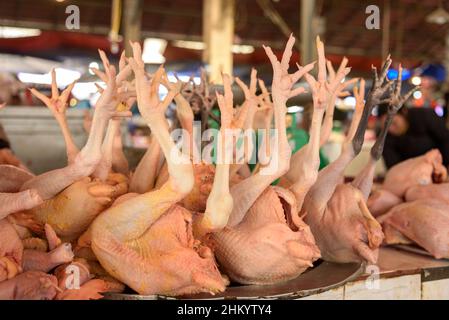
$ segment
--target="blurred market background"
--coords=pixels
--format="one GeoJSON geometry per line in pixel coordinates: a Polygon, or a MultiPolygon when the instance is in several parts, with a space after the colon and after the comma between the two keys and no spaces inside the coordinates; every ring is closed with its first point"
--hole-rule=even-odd
{"type": "MultiPolygon", "coordinates": [[[[449,64],[449,2],[434,0],[379,0],[375,1],[353,0],[89,0],[0,0],[0,102],[7,102],[8,106],[0,111],[0,120],[17,154],[37,173],[63,166],[65,160],[64,143],[58,127],[51,114],[27,89],[33,87],[50,92],[50,69],[55,68],[60,89],[77,80],[70,102],[69,124],[76,141],[81,146],[86,137],[84,128],[85,112],[94,105],[98,95],[95,83],[99,80],[89,71],[89,67],[101,67],[97,49],[103,49],[113,62],[117,62],[122,50],[129,52],[129,40],[142,42],[145,63],[149,72],[164,62],[171,78],[176,74],[183,80],[193,76],[196,83],[200,81],[200,68],[204,67],[219,87],[221,70],[239,77],[248,83],[251,67],[255,67],[260,78],[270,85],[272,70],[261,44],[270,46],[280,55],[287,38],[292,32],[297,40],[293,60],[303,65],[315,59],[314,39],[318,35],[324,40],[327,57],[336,67],[345,55],[352,69],[350,77],[365,77],[369,90],[372,65],[379,67],[383,58],[391,53],[394,63],[389,72],[389,79],[397,77],[398,62],[404,67],[404,90],[413,85],[421,86],[410,101],[408,107],[433,108],[438,116],[445,117],[448,113],[449,89],[447,75],[449,64]],[[372,12],[366,8],[371,5],[379,9],[379,29],[366,28],[366,21],[372,12]]],[[[338,155],[345,128],[350,121],[355,103],[353,95],[337,101],[334,123],[334,131],[329,142],[322,150],[330,161],[338,155]]],[[[138,159],[139,150],[147,145],[147,132],[137,113],[125,124],[123,132],[127,151],[131,159],[138,159]]],[[[311,112],[311,96],[304,94],[289,101],[290,134],[294,136],[298,130],[306,130],[311,112]]],[[[375,136],[376,114],[374,110],[363,153],[348,169],[349,176],[358,171],[375,136]]],[[[244,98],[238,87],[234,86],[236,102],[244,98]]],[[[383,165],[379,164],[378,172],[384,171],[383,165]]]]}

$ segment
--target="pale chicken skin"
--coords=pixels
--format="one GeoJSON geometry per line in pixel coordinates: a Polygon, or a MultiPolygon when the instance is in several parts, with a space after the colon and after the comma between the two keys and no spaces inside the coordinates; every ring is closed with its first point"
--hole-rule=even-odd
{"type": "Polygon", "coordinates": [[[393,193],[385,189],[379,189],[372,192],[369,197],[367,203],[368,208],[372,215],[375,217],[379,216],[385,213],[390,209],[399,204],[403,202],[403,199],[397,196],[393,193]]]}
{"type": "MultiPolygon", "coordinates": [[[[194,180],[194,186],[190,193],[179,203],[187,209],[193,212],[204,212],[206,209],[206,205],[208,197],[211,191],[214,178],[215,174],[215,168],[212,164],[201,163],[197,164],[193,164],[194,180]]],[[[165,164],[161,169],[161,171],[158,176],[158,180],[156,182],[155,188],[158,188],[164,184],[168,179],[168,174],[167,167],[165,164]]]]}
{"type": "Polygon", "coordinates": [[[126,177],[115,174],[116,179],[103,182],[97,181],[87,177],[74,183],[53,198],[46,201],[39,206],[35,207],[27,212],[35,217],[37,221],[43,224],[47,223],[51,225],[59,237],[66,241],[72,241],[79,237],[89,226],[98,214],[105,210],[117,197],[127,192],[127,186],[126,177]]]}
{"type": "MultiPolygon", "coordinates": [[[[333,88],[350,71],[343,65],[335,82],[325,84],[325,61],[323,44],[317,37],[317,46],[319,57],[319,75],[317,81],[307,73],[313,68],[313,63],[300,68],[293,74],[288,74],[288,65],[295,39],[291,36],[288,41],[281,61],[278,60],[269,47],[264,48],[272,64],[274,75],[272,87],[273,93],[273,101],[274,127],[279,134],[277,148],[270,156],[270,161],[250,176],[232,186],[231,191],[234,202],[234,206],[226,227],[210,234],[219,264],[230,278],[238,283],[265,285],[289,280],[297,277],[313,264],[321,255],[309,228],[302,220],[298,213],[306,193],[316,180],[319,164],[319,144],[321,124],[328,95],[332,93],[333,88]],[[301,93],[300,89],[293,89],[293,84],[304,75],[313,90],[314,108],[310,139],[302,154],[309,160],[303,162],[292,172],[295,177],[293,187],[289,190],[278,187],[274,188],[270,186],[272,182],[286,174],[290,168],[291,149],[288,143],[285,125],[286,103],[289,98],[301,93]],[[272,167],[273,171],[267,170],[272,167]]],[[[246,92],[247,99],[252,97],[246,92]]]]}
{"type": "Polygon", "coordinates": [[[10,193],[0,193],[0,202],[2,205],[0,208],[0,219],[5,217],[12,213],[33,208],[43,203],[43,201],[36,190],[31,189],[20,192],[10,193]]]}
{"type": "MultiPolygon", "coordinates": [[[[196,97],[201,99],[203,130],[216,98],[220,112],[220,131],[217,140],[215,164],[191,162],[203,149],[188,141],[189,156],[176,146],[165,113],[174,99],[179,124],[192,135],[195,107],[180,94],[187,84],[180,81],[170,82],[163,66],[151,75],[146,72],[140,45],[132,42],[133,57],[121,56],[118,74],[100,49],[104,70],[92,70],[106,85],[96,106],[86,146],[79,150],[69,132],[65,112],[73,83],[60,94],[56,82],[56,72],[52,71],[52,94],[50,98],[32,89],[33,94],[47,105],[60,125],[65,142],[68,163],[67,167],[36,176],[19,169],[0,166],[0,178],[9,177],[14,181],[0,181],[0,201],[9,203],[0,209],[0,299],[53,299],[66,300],[101,299],[104,292],[124,292],[125,286],[142,295],[180,296],[201,293],[214,294],[225,291],[230,279],[241,284],[268,285],[295,279],[320,259],[341,263],[365,261],[375,264],[384,235],[380,223],[374,219],[367,206],[367,199],[371,190],[375,164],[382,152],[384,139],[391,119],[413,91],[401,97],[400,82],[384,81],[392,59],[387,59],[380,75],[376,75],[364,110],[364,82],[360,81],[360,92],[354,91],[357,103],[354,119],[340,158],[319,173],[319,148],[327,140],[332,128],[333,110],[337,96],[345,96],[344,87],[359,80],[343,81],[350,71],[345,57],[336,71],[324,56],[324,45],[317,36],[318,73],[316,78],[310,75],[315,63],[297,67],[294,73],[288,73],[295,39],[291,35],[280,61],[268,46],[264,48],[273,68],[271,96],[253,68],[249,87],[236,77],[246,99],[241,106],[234,106],[230,75],[222,74],[224,94],[209,92],[206,78],[202,74],[201,89],[193,85],[196,97]],[[309,143],[292,156],[286,130],[287,100],[306,91],[296,83],[304,76],[314,99],[309,143]],[[141,116],[152,132],[150,146],[132,175],[123,152],[120,134],[120,117],[127,117],[136,99],[141,116]],[[224,160],[240,153],[244,147],[225,141],[225,131],[253,129],[256,113],[263,118],[266,133],[273,128],[277,133],[263,143],[266,158],[251,173],[246,167],[253,145],[239,158],[245,163],[229,163],[224,160]],[[387,101],[389,105],[387,123],[371,152],[370,161],[352,183],[343,184],[344,169],[361,150],[369,115],[375,105],[387,101]],[[72,268],[79,271],[78,287],[73,287],[72,268]],[[160,99],[159,89],[162,84],[167,90],[166,98],[160,99]],[[280,178],[284,187],[272,186],[272,182],[280,178]],[[258,83],[262,91],[260,96],[256,95],[258,83]]],[[[443,212],[449,204],[425,203],[396,213],[398,200],[420,198],[423,193],[418,185],[446,179],[446,172],[437,153],[432,150],[422,159],[396,168],[388,179],[393,189],[381,190],[390,197],[373,198],[373,211],[384,212],[393,207],[383,221],[389,241],[405,243],[414,240],[438,257],[447,255],[446,236],[433,229],[438,225],[445,226],[449,220],[443,212]],[[423,220],[425,210],[433,210],[434,224],[423,220]],[[403,173],[412,169],[419,172],[402,181],[403,173]],[[422,239],[426,228],[436,235],[430,239],[422,239]]],[[[445,198],[444,185],[441,185],[441,199],[445,198]]]]}
{"type": "Polygon", "coordinates": [[[79,237],[89,226],[98,214],[110,206],[115,199],[128,192],[128,178],[124,175],[112,172],[112,168],[115,153],[113,148],[116,132],[119,128],[120,122],[116,117],[129,114],[117,108],[118,100],[121,96],[115,92],[119,86],[117,78],[128,76],[131,67],[121,67],[120,73],[116,76],[114,67],[110,66],[104,53],[100,49],[100,55],[103,61],[106,73],[103,78],[107,84],[107,88],[101,91],[102,95],[97,103],[88,139],[84,148],[80,152],[74,143],[67,125],[65,114],[68,96],[73,85],[69,86],[60,96],[57,92],[54,69],[52,73],[52,95],[51,99],[34,90],[32,92],[47,105],[54,115],[60,126],[66,145],[68,164],[66,168],[56,170],[51,176],[36,177],[27,181],[22,188],[35,185],[45,201],[40,205],[24,213],[33,216],[38,223],[51,225],[59,237],[66,241],[72,241],[79,237]],[[84,164],[87,153],[88,165],[84,164]],[[81,171],[72,169],[80,167],[81,171]]]}
{"type": "Polygon", "coordinates": [[[30,271],[22,273],[15,277],[6,281],[0,282],[0,300],[52,300],[56,295],[58,291],[57,280],[55,276],[35,271],[30,271]]]}
{"type": "Polygon", "coordinates": [[[14,228],[5,218],[0,221],[0,233],[1,237],[0,246],[0,283],[5,280],[13,278],[22,271],[23,250],[23,246],[22,241],[14,228]]]}
{"type": "Polygon", "coordinates": [[[140,294],[155,294],[178,295],[201,292],[216,292],[223,291],[226,285],[215,264],[213,255],[206,250],[194,247],[191,225],[191,213],[175,204],[185,198],[192,190],[194,183],[192,162],[176,148],[170,135],[164,113],[168,105],[176,94],[171,84],[165,81],[166,77],[164,69],[160,68],[149,82],[146,77],[139,44],[133,43],[134,57],[129,59],[135,75],[139,109],[161,147],[167,162],[169,178],[160,188],[127,199],[101,213],[93,223],[91,229],[91,241],[92,249],[103,267],[111,275],[126,284],[140,294]],[[161,80],[170,92],[164,102],[159,100],[158,90],[161,80]]]}
{"type": "Polygon", "coordinates": [[[113,291],[106,281],[99,279],[93,279],[94,275],[91,273],[89,264],[84,259],[78,259],[69,264],[62,265],[55,270],[55,274],[58,280],[58,285],[61,290],[56,296],[56,300],[95,300],[103,297],[102,293],[107,292],[111,292],[113,291]]]}
{"type": "Polygon", "coordinates": [[[21,168],[15,166],[2,164],[0,167],[0,192],[11,193],[20,191],[21,186],[27,181],[33,178],[35,176],[31,173],[21,168]]]}
{"type": "MultiPolygon", "coordinates": [[[[381,157],[386,134],[394,116],[416,88],[401,97],[401,82],[397,82],[388,99],[388,115],[384,126],[376,142],[371,149],[369,161],[350,184],[342,184],[344,171],[347,166],[361,150],[369,117],[375,105],[379,104],[381,98],[390,90],[393,83],[386,80],[387,71],[392,62],[388,57],[383,66],[380,76],[375,72],[373,87],[367,96],[365,105],[363,94],[356,96],[357,102],[356,113],[361,113],[360,117],[354,117],[341,153],[338,159],[319,172],[317,181],[307,195],[303,209],[305,216],[305,222],[309,224],[313,234],[322,253],[324,260],[342,263],[366,261],[370,263],[377,263],[378,249],[382,242],[384,237],[381,226],[371,214],[366,204],[372,186],[376,163],[381,157]]],[[[403,68],[399,67],[399,76],[403,68]]]]}
{"type": "Polygon", "coordinates": [[[420,185],[411,187],[406,191],[405,196],[406,201],[409,202],[420,199],[436,199],[449,204],[449,183],[443,183],[439,184],[420,185]]]}
{"type": "MultiPolygon", "coordinates": [[[[380,217],[382,224],[393,228],[401,234],[419,245],[433,255],[436,259],[449,258],[449,204],[435,199],[420,199],[414,201],[401,204],[393,208],[385,215],[380,217]]],[[[392,240],[388,241],[391,245],[392,240]]]]}
{"type": "Polygon", "coordinates": [[[445,181],[447,177],[447,171],[442,162],[442,157],[440,152],[436,148],[419,157],[409,159],[399,163],[388,170],[383,184],[383,188],[393,193],[398,197],[403,197],[408,189],[414,186],[421,185],[428,185],[434,182],[439,183],[445,181]]]}
{"type": "Polygon", "coordinates": [[[151,202],[145,199],[145,195],[140,195],[115,206],[114,210],[129,211],[132,218],[136,206],[146,205],[150,215],[161,216],[139,235],[135,234],[136,238],[122,242],[114,233],[106,234],[101,224],[108,218],[108,210],[104,213],[92,224],[92,248],[104,268],[114,277],[122,281],[141,294],[155,294],[178,295],[202,292],[215,292],[224,290],[225,284],[214,262],[213,254],[209,251],[195,248],[191,225],[192,221],[191,213],[179,206],[171,207],[163,193],[169,192],[165,186],[154,193],[151,202]],[[132,275],[127,270],[133,270],[132,275]]]}
{"type": "Polygon", "coordinates": [[[312,230],[324,260],[345,263],[364,260],[375,263],[378,257],[378,249],[383,239],[383,234],[381,226],[376,220],[367,218],[365,215],[360,213],[362,209],[368,214],[370,213],[364,204],[364,200],[361,191],[350,184],[340,184],[336,188],[332,197],[325,208],[324,214],[315,221],[317,216],[311,214],[306,217],[306,221],[312,226],[312,230]]]}
{"type": "Polygon", "coordinates": [[[227,228],[212,235],[216,255],[221,267],[230,278],[239,283],[246,284],[271,284],[288,280],[295,278],[311,266],[321,256],[309,227],[304,222],[298,226],[288,224],[287,220],[292,221],[291,216],[286,219],[286,215],[296,214],[296,212],[285,212],[279,196],[270,186],[264,192],[253,205],[240,223],[235,228],[227,228]]]}
{"type": "Polygon", "coordinates": [[[59,96],[54,69],[52,73],[52,97],[48,98],[35,90],[32,91],[58,116],[66,143],[69,164],[63,168],[53,170],[37,176],[18,168],[7,166],[0,166],[0,200],[6,203],[0,211],[0,232],[2,240],[0,242],[0,299],[53,299],[59,290],[54,276],[45,274],[61,264],[72,261],[73,255],[70,244],[61,242],[56,233],[46,221],[56,219],[55,225],[60,223],[67,239],[76,238],[77,234],[90,224],[94,217],[117,197],[127,191],[127,186],[115,177],[102,183],[92,182],[89,177],[95,170],[101,159],[101,144],[108,121],[113,117],[129,116],[129,112],[118,112],[114,100],[115,69],[107,64],[105,81],[108,85],[96,106],[90,134],[83,149],[79,151],[70,139],[70,134],[67,129],[64,113],[73,83],[59,96]],[[91,219],[92,212],[88,202],[100,202],[101,206],[91,219]],[[47,240],[34,237],[30,231],[42,235],[45,231],[47,240]]]}

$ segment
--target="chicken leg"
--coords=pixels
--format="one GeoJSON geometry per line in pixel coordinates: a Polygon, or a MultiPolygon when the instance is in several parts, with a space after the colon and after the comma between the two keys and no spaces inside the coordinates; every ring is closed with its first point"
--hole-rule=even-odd
{"type": "Polygon", "coordinates": [[[400,96],[401,90],[402,68],[403,67],[399,66],[398,79],[396,82],[396,86],[394,90],[394,95],[390,98],[387,117],[383,127],[377,139],[370,152],[370,158],[366,166],[358,175],[353,182],[353,185],[361,190],[366,202],[371,191],[374,175],[376,163],[381,158],[386,137],[389,127],[390,127],[394,117],[401,108],[407,99],[411,96],[413,92],[417,90],[416,86],[403,96],[400,96]]]}
{"type": "Polygon", "coordinates": [[[302,92],[304,88],[292,89],[296,81],[313,68],[313,64],[300,69],[293,75],[288,74],[288,66],[295,38],[290,37],[281,62],[278,61],[269,48],[265,48],[268,56],[272,62],[274,74],[272,88],[273,92],[275,127],[277,131],[278,149],[273,149],[273,154],[279,155],[278,162],[273,161],[253,175],[232,187],[231,191],[234,201],[234,209],[231,214],[227,227],[211,235],[217,259],[228,276],[233,280],[243,284],[271,284],[291,279],[296,277],[307,269],[320,255],[310,230],[297,215],[297,206],[295,202],[295,197],[286,189],[269,187],[271,182],[288,171],[291,150],[287,140],[285,125],[286,102],[288,98],[302,92]],[[265,168],[269,167],[276,163],[273,172],[264,173],[265,168]]]}
{"type": "MultiPolygon", "coordinates": [[[[367,102],[360,117],[355,116],[343,147],[342,153],[339,158],[320,172],[317,181],[307,195],[303,209],[306,223],[310,226],[325,260],[343,263],[364,260],[374,264],[377,260],[378,248],[382,241],[383,235],[380,225],[372,216],[367,209],[364,196],[361,191],[352,185],[343,183],[343,173],[346,167],[360,151],[363,143],[368,117],[375,104],[379,103],[382,97],[393,84],[389,82],[384,84],[388,67],[392,62],[388,58],[384,65],[380,80],[375,70],[374,75],[373,87],[368,96],[367,102]]],[[[382,145],[382,138],[377,144],[376,148],[382,145]]],[[[379,150],[375,149],[373,155],[379,150]]]]}
{"type": "Polygon", "coordinates": [[[152,294],[156,293],[173,295],[205,291],[212,292],[224,290],[224,284],[212,258],[201,258],[193,247],[190,213],[174,205],[189,193],[193,186],[193,173],[191,161],[176,148],[170,136],[164,114],[166,108],[174,97],[173,89],[168,87],[169,93],[163,102],[159,100],[158,89],[165,71],[160,68],[149,83],[147,80],[142,59],[140,46],[134,42],[133,47],[134,56],[128,60],[135,74],[139,110],[147,122],[160,145],[166,159],[170,179],[159,189],[136,196],[112,207],[101,214],[94,222],[91,230],[92,248],[102,265],[109,273],[141,294],[152,294]]]}
{"type": "Polygon", "coordinates": [[[10,214],[16,212],[33,208],[40,205],[43,201],[36,190],[32,189],[20,192],[14,193],[0,193],[0,203],[2,203],[0,210],[0,220],[4,218],[10,214]]]}
{"type": "Polygon", "coordinates": [[[66,116],[66,112],[68,103],[68,99],[75,85],[75,81],[71,84],[60,94],[59,93],[56,81],[56,74],[55,69],[52,69],[51,74],[52,81],[51,84],[51,88],[52,94],[50,98],[44,95],[35,89],[33,88],[29,91],[40,100],[50,109],[52,113],[59,125],[63,135],[65,143],[68,162],[69,165],[73,163],[77,154],[80,152],[74,141],[69,129],[66,116]]]}
{"type": "Polygon", "coordinates": [[[310,132],[310,139],[307,145],[301,149],[292,156],[290,168],[285,177],[294,183],[290,186],[290,190],[295,194],[298,207],[296,212],[299,212],[303,204],[306,195],[308,191],[317,179],[320,161],[319,158],[320,136],[321,124],[326,104],[332,103],[333,98],[336,94],[337,90],[341,90],[341,81],[349,72],[351,68],[346,68],[347,59],[343,59],[336,75],[333,73],[329,80],[326,79],[326,72],[324,50],[323,43],[317,37],[317,45],[319,66],[318,81],[306,73],[306,79],[310,86],[313,94],[314,110],[310,132]]]}
{"type": "Polygon", "coordinates": [[[50,171],[35,177],[24,183],[21,190],[36,189],[43,200],[49,199],[53,197],[68,186],[76,181],[92,174],[101,159],[101,145],[103,138],[105,129],[109,121],[113,117],[125,117],[129,116],[129,112],[124,112],[116,111],[116,104],[114,98],[116,89],[115,68],[108,65],[107,72],[108,81],[106,89],[98,101],[92,122],[92,128],[85,146],[76,156],[73,163],[64,168],[50,171]]]}

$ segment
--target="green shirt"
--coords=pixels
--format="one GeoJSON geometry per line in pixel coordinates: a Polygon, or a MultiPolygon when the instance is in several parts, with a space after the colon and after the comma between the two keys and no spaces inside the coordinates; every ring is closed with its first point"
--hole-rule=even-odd
{"type": "MultiPolygon", "coordinates": [[[[292,154],[299,150],[300,149],[309,142],[309,135],[305,130],[296,128],[288,128],[287,131],[287,135],[290,145],[292,149],[292,154]]],[[[319,154],[320,158],[320,170],[329,164],[329,160],[327,158],[322,152],[322,150],[321,149],[319,154]]]]}

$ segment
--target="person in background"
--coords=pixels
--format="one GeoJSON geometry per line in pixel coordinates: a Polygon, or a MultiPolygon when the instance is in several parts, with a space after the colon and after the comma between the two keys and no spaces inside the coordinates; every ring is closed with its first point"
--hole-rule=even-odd
{"type": "MultiPolygon", "coordinates": [[[[392,124],[388,132],[386,139],[383,154],[383,156],[387,169],[400,162],[410,158],[422,155],[432,149],[437,149],[441,152],[445,166],[449,166],[449,130],[446,128],[445,121],[435,113],[434,109],[430,108],[409,108],[403,107],[393,119],[392,124]]],[[[377,108],[381,126],[383,126],[387,115],[387,105],[381,105],[377,108]]]]}

